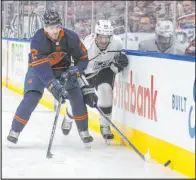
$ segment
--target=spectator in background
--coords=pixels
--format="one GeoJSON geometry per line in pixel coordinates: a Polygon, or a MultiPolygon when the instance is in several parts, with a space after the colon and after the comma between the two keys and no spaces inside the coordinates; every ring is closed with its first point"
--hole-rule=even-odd
{"type": "Polygon", "coordinates": [[[85,38],[86,36],[90,34],[90,30],[88,25],[88,21],[83,19],[81,19],[77,20],[74,24],[74,31],[78,34],[80,38],[85,38]]]}
{"type": "Polygon", "coordinates": [[[146,1],[137,1],[137,7],[141,9],[141,10],[145,8],[146,5],[147,7],[148,2],[146,1]]]}
{"type": "Polygon", "coordinates": [[[185,55],[189,55],[194,56],[196,55],[195,46],[195,39],[193,39],[190,43],[188,47],[187,47],[185,51],[185,55]]]}
{"type": "Polygon", "coordinates": [[[143,13],[139,11],[138,10],[137,12],[135,8],[135,13],[134,11],[132,14],[130,12],[130,16],[128,18],[128,24],[130,32],[138,32],[139,30],[139,22],[142,15],[143,17],[143,13]]]}
{"type": "Polygon", "coordinates": [[[182,3],[184,14],[185,15],[195,13],[195,11],[192,1],[183,1],[182,3]]]}
{"type": "Polygon", "coordinates": [[[174,10],[174,5],[173,1],[169,3],[167,3],[168,5],[168,12],[165,13],[168,14],[169,18],[172,20],[174,16],[174,11],[175,13],[176,11],[176,16],[177,20],[180,16],[182,16],[184,12],[183,7],[180,2],[176,2],[176,3],[175,12],[174,10]]]}
{"type": "Polygon", "coordinates": [[[150,17],[152,30],[154,32],[157,21],[156,16],[152,16],[154,15],[150,16],[148,17],[150,17]]]}
{"type": "Polygon", "coordinates": [[[177,2],[177,8],[176,6],[177,14],[177,18],[183,15],[183,7],[180,2],[177,2]]]}
{"type": "Polygon", "coordinates": [[[156,4],[152,1],[137,1],[137,7],[136,7],[132,10],[135,11],[136,9],[136,8],[141,10],[139,11],[149,16],[153,16],[151,15],[155,16],[156,14],[156,4]]]}
{"type": "MultiPolygon", "coordinates": [[[[184,29],[191,28],[195,28],[195,9],[194,7],[195,5],[193,1],[183,1],[182,4],[183,8],[183,12],[182,16],[177,19],[178,21],[177,20],[178,24],[178,29],[184,29]]],[[[192,31],[194,34],[195,32],[194,30],[194,32],[192,31]]]]}
{"type": "Polygon", "coordinates": [[[170,53],[173,54],[185,54],[185,48],[184,46],[177,43],[176,44],[174,32],[174,27],[172,22],[168,20],[160,20],[162,21],[158,21],[155,28],[155,34],[156,36],[151,39],[142,41],[139,44],[139,51],[152,52],[170,53]]]}
{"type": "Polygon", "coordinates": [[[156,19],[158,20],[162,20],[164,17],[166,13],[165,3],[164,3],[160,1],[156,1],[156,19]]]}
{"type": "Polygon", "coordinates": [[[139,32],[149,32],[147,33],[152,32],[154,32],[154,27],[153,29],[154,26],[151,22],[150,17],[146,15],[144,15],[140,18],[139,25],[139,32]]]}

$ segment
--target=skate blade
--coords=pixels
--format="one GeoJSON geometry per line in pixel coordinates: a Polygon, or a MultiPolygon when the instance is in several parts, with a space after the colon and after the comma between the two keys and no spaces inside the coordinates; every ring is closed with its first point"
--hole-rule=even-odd
{"type": "Polygon", "coordinates": [[[91,143],[89,142],[90,143],[85,143],[85,148],[90,149],[91,147],[91,143]]]}
{"type": "Polygon", "coordinates": [[[10,148],[16,148],[17,146],[18,145],[12,142],[8,141],[7,143],[7,147],[10,148]]]}
{"type": "Polygon", "coordinates": [[[108,145],[111,145],[111,140],[109,139],[105,139],[105,143],[108,145]]]}

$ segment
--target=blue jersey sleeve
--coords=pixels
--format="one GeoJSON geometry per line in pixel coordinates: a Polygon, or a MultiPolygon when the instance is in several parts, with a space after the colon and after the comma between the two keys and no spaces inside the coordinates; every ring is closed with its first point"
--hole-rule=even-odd
{"type": "Polygon", "coordinates": [[[75,64],[78,68],[81,74],[83,73],[83,72],[87,67],[89,61],[88,60],[88,53],[86,48],[79,38],[80,37],[76,34],[75,33],[74,42],[73,40],[72,56],[75,62],[75,64]]]}
{"type": "Polygon", "coordinates": [[[44,45],[44,43],[35,39],[34,38],[31,42],[30,48],[31,50],[31,60],[32,58],[31,65],[32,67],[39,79],[42,81],[46,88],[48,88],[49,85],[52,80],[55,79],[53,72],[53,71],[49,62],[47,51],[47,49],[44,45]]]}

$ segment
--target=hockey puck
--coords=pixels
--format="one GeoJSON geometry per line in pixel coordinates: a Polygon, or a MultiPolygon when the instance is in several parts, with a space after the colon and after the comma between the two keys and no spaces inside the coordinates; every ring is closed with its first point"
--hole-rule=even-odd
{"type": "Polygon", "coordinates": [[[164,165],[166,168],[171,162],[171,160],[168,160],[164,165]]]}

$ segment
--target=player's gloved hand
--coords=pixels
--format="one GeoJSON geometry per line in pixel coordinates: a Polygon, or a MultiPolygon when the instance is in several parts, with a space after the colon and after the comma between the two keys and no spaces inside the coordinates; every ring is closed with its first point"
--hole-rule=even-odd
{"type": "Polygon", "coordinates": [[[59,103],[61,99],[61,103],[64,104],[67,96],[68,95],[66,90],[65,90],[63,86],[58,80],[54,79],[49,85],[48,89],[59,103]]]}
{"type": "Polygon", "coordinates": [[[128,59],[126,55],[121,53],[120,54],[114,57],[115,62],[112,62],[110,66],[110,67],[114,73],[117,73],[123,71],[124,68],[127,67],[128,63],[128,59]]]}
{"type": "Polygon", "coordinates": [[[98,98],[96,94],[95,95],[95,91],[93,87],[89,85],[87,85],[83,87],[82,90],[84,98],[85,105],[86,104],[90,106],[90,107],[94,107],[94,104],[97,104],[98,98]]]}
{"type": "Polygon", "coordinates": [[[68,69],[64,72],[61,74],[60,81],[63,86],[64,86],[65,90],[68,90],[79,87],[78,81],[77,79],[80,75],[80,73],[77,67],[75,66],[72,67],[68,69]]]}

